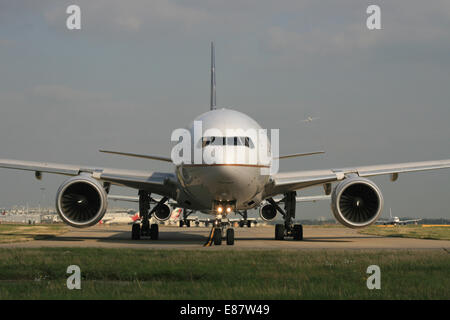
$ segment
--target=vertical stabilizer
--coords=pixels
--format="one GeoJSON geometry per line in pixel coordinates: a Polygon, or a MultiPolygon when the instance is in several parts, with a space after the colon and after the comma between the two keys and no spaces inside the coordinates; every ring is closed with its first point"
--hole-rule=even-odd
{"type": "Polygon", "coordinates": [[[210,102],[210,108],[211,110],[215,109],[216,105],[216,90],[215,71],[215,51],[214,44],[215,43],[211,42],[211,83],[210,102]]]}

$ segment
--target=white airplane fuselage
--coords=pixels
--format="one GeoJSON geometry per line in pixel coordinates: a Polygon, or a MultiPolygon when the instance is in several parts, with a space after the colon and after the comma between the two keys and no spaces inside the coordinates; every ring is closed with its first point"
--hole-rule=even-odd
{"type": "Polygon", "coordinates": [[[228,109],[215,109],[198,116],[188,128],[191,134],[191,163],[176,166],[176,174],[179,182],[185,192],[177,199],[178,205],[215,214],[214,205],[218,203],[225,203],[232,204],[234,209],[240,210],[252,208],[262,201],[262,193],[270,176],[262,173],[262,169],[269,169],[272,160],[258,158],[251,162],[249,157],[238,159],[250,151],[258,154],[262,150],[270,158],[270,143],[267,135],[260,134],[256,140],[252,137],[246,146],[236,142],[235,138],[248,137],[249,129],[255,132],[262,129],[258,123],[243,113],[228,109]],[[203,158],[200,164],[196,162],[194,158],[195,148],[201,151],[203,158]],[[195,132],[194,123],[202,125],[201,135],[195,132]],[[219,153],[223,154],[218,160],[213,157],[219,153]]]}

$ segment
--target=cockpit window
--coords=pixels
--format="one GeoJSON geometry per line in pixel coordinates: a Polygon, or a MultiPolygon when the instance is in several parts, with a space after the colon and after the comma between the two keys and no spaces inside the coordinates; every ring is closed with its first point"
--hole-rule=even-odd
{"type": "Polygon", "coordinates": [[[209,145],[222,146],[228,145],[229,146],[244,146],[253,149],[254,145],[252,141],[249,137],[203,137],[202,140],[202,148],[203,148],[209,145]]]}

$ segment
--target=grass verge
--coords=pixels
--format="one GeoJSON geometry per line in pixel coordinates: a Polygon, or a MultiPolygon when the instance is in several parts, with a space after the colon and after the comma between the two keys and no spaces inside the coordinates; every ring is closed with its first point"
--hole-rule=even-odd
{"type": "Polygon", "coordinates": [[[360,233],[365,234],[373,235],[394,237],[413,238],[425,239],[446,240],[450,240],[450,227],[440,227],[436,226],[430,227],[423,227],[420,225],[407,225],[405,226],[372,226],[361,230],[360,233]]]}
{"type": "Polygon", "coordinates": [[[40,240],[49,238],[66,232],[69,228],[64,225],[35,225],[13,224],[0,224],[0,243],[6,243],[26,241],[33,240],[40,240]]]}
{"type": "Polygon", "coordinates": [[[219,251],[198,250],[194,251],[107,249],[90,248],[44,248],[40,249],[0,249],[0,299],[215,299],[450,299],[450,254],[444,250],[317,250],[295,251],[291,250],[219,251]],[[81,290],[69,290],[66,286],[67,277],[66,270],[69,265],[78,265],[81,270],[81,290]],[[368,265],[378,265],[381,270],[381,290],[367,290],[366,281],[369,276],[366,272],[368,265]]]}

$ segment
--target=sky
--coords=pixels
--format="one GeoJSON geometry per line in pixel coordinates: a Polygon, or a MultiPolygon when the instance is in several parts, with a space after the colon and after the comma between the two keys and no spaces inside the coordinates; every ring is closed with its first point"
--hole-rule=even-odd
{"type": "MultiPolygon", "coordinates": [[[[0,0],[0,158],[55,162],[105,167],[173,171],[171,164],[98,153],[99,148],[168,156],[173,145],[170,141],[172,130],[186,126],[198,115],[209,110],[210,41],[215,41],[217,106],[232,108],[248,114],[266,128],[280,128],[280,154],[326,150],[326,155],[282,160],[279,171],[322,169],[388,163],[445,159],[450,157],[450,2],[445,0],[349,1],[290,1],[241,0],[237,1],[100,0],[94,1],[0,0]],[[66,8],[74,3],[81,8],[81,30],[68,30],[66,8]],[[366,8],[372,4],[381,7],[381,30],[368,30],[366,8]],[[320,118],[310,123],[301,122],[308,116],[320,118]]],[[[449,218],[450,169],[430,172],[401,174],[398,181],[392,183],[387,176],[373,178],[382,190],[385,202],[384,217],[388,216],[390,207],[394,216],[406,217],[449,218]]],[[[44,174],[42,181],[35,180],[34,173],[0,169],[0,208],[16,205],[53,206],[57,188],[67,177],[44,174]]],[[[329,202],[297,205],[298,218],[332,217],[329,202]]],[[[132,195],[137,191],[113,186],[112,193],[132,195]]],[[[298,193],[309,195],[321,193],[320,187],[298,193]]]]}

